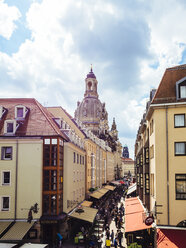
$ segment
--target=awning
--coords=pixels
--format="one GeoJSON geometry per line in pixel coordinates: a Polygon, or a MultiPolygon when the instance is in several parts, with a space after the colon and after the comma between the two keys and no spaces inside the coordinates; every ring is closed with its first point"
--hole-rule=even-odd
{"type": "Polygon", "coordinates": [[[19,221],[21,222],[16,222],[3,236],[0,240],[22,240],[23,238],[32,226],[33,226],[34,222],[30,223],[26,222],[19,221]]]}
{"type": "Polygon", "coordinates": [[[0,236],[3,232],[12,222],[8,221],[7,221],[1,221],[0,224],[0,236]]]}
{"type": "Polygon", "coordinates": [[[23,245],[19,248],[43,248],[49,246],[46,244],[35,244],[27,243],[23,245]]]}
{"type": "Polygon", "coordinates": [[[119,181],[112,181],[111,183],[115,185],[121,185],[119,181]]]}
{"type": "Polygon", "coordinates": [[[109,185],[107,185],[103,188],[113,191],[116,187],[109,185]]]}
{"type": "Polygon", "coordinates": [[[10,243],[12,244],[8,243],[0,243],[0,248],[11,248],[15,246],[17,244],[10,243]]]}
{"type": "Polygon", "coordinates": [[[96,215],[98,211],[97,209],[92,208],[83,206],[82,209],[84,210],[81,212],[77,212],[75,211],[79,208],[77,208],[72,212],[68,215],[70,216],[74,218],[75,218],[86,221],[92,223],[93,223],[96,215]]]}
{"type": "Polygon", "coordinates": [[[91,206],[93,202],[89,201],[86,201],[86,200],[82,202],[81,205],[86,207],[90,207],[91,206]]]}
{"type": "Polygon", "coordinates": [[[134,184],[129,187],[127,193],[127,195],[129,195],[135,191],[136,191],[136,187],[137,189],[136,184],[135,182],[134,184]]]}
{"type": "Polygon", "coordinates": [[[158,227],[157,232],[157,248],[178,248],[185,247],[186,241],[186,230],[167,229],[159,229],[158,227]]]}
{"type": "Polygon", "coordinates": [[[99,192],[103,194],[105,194],[110,190],[103,188],[98,191],[99,192]]]}
{"type": "Polygon", "coordinates": [[[141,203],[137,197],[133,198],[129,198],[125,200],[125,232],[133,232],[135,231],[147,229],[153,227],[150,225],[151,226],[147,226],[144,222],[145,217],[147,217],[145,213],[144,209],[141,203]]]}
{"type": "Polygon", "coordinates": [[[95,192],[89,195],[92,197],[98,199],[100,199],[104,194],[98,191],[95,192]]]}

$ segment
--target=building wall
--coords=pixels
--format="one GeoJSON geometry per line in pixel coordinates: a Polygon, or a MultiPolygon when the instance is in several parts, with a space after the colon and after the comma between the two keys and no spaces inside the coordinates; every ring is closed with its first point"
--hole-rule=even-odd
{"type": "Polygon", "coordinates": [[[2,139],[0,141],[0,151],[3,146],[13,146],[13,155],[12,160],[1,160],[1,166],[0,171],[1,177],[0,196],[10,196],[10,211],[0,211],[0,219],[14,219],[16,216],[16,219],[28,219],[28,212],[31,206],[32,206],[37,202],[39,210],[37,214],[33,214],[34,219],[40,218],[42,211],[42,158],[43,153],[42,146],[43,148],[42,140],[30,139],[20,139],[16,140],[12,139],[8,140],[2,139]],[[11,171],[11,182],[10,186],[2,186],[2,171],[11,171]],[[16,181],[16,160],[17,162],[17,197],[15,197],[16,181]],[[15,216],[15,202],[17,202],[16,206],[17,210],[15,216]]]}
{"type": "Polygon", "coordinates": [[[64,145],[64,170],[63,193],[64,191],[63,198],[63,211],[67,213],[71,211],[76,205],[85,199],[85,156],[85,151],[81,149],[73,144],[69,142],[65,142],[64,145]],[[80,163],[80,156],[84,158],[84,159],[81,159],[81,164],[80,163]],[[79,158],[79,163],[77,160],[77,155],[79,158]],[[74,153],[75,155],[75,161],[74,158],[74,153]],[[84,165],[82,162],[84,160],[84,165]]]}
{"type": "Polygon", "coordinates": [[[154,157],[150,161],[150,171],[151,175],[154,174],[154,197],[152,194],[152,185],[151,188],[151,210],[154,208],[155,200],[157,205],[162,205],[162,207],[157,207],[157,212],[162,212],[162,214],[157,215],[157,224],[166,225],[176,225],[185,219],[186,200],[176,200],[176,189],[175,174],[186,174],[185,165],[185,156],[175,156],[174,145],[175,147],[175,142],[185,141],[184,137],[186,137],[186,128],[174,128],[174,114],[186,113],[186,107],[180,107],[178,108],[168,108],[167,112],[168,128],[168,179],[167,176],[167,156],[166,133],[166,109],[161,109],[155,110],[151,120],[154,119],[154,133],[150,137],[150,147],[154,144],[154,157]],[[169,180],[169,186],[167,189],[167,183],[169,180]],[[168,193],[168,189],[169,191],[169,196],[168,193]]]}
{"type": "Polygon", "coordinates": [[[106,183],[106,171],[107,161],[106,152],[103,148],[102,151],[102,184],[106,183]]]}
{"type": "Polygon", "coordinates": [[[128,174],[130,170],[131,175],[133,176],[135,175],[134,166],[134,162],[132,159],[131,161],[129,160],[130,161],[123,159],[122,160],[122,169],[121,176],[123,177],[124,175],[128,175],[128,174]]]}
{"type": "Polygon", "coordinates": [[[114,179],[114,157],[112,152],[108,151],[107,152],[107,174],[106,172],[107,178],[106,177],[107,181],[108,182],[113,181],[114,179]]]}

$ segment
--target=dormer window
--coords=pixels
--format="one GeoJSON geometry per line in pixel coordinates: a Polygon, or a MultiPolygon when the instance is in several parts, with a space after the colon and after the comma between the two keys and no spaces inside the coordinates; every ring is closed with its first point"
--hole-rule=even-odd
{"type": "Polygon", "coordinates": [[[176,83],[176,96],[177,100],[186,98],[186,77],[183,78],[177,82],[176,83]]]}
{"type": "Polygon", "coordinates": [[[4,129],[4,133],[7,134],[14,134],[16,130],[16,121],[14,120],[6,120],[5,122],[4,129]]]}
{"type": "Polygon", "coordinates": [[[28,113],[28,109],[24,106],[23,105],[19,105],[15,107],[15,118],[18,119],[24,119],[25,118],[27,113],[28,113]]]}
{"type": "Polygon", "coordinates": [[[186,86],[180,86],[180,98],[186,98],[186,86]]]}
{"type": "Polygon", "coordinates": [[[4,114],[5,114],[6,110],[3,106],[0,106],[0,118],[1,120],[4,114]]]}

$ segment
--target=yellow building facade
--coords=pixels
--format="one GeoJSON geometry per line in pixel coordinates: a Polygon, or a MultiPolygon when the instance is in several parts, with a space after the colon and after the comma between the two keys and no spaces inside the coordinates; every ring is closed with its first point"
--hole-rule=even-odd
{"type": "Polygon", "coordinates": [[[141,121],[137,136],[135,147],[135,155],[136,159],[135,166],[137,181],[137,192],[143,203],[150,213],[154,215],[156,224],[159,225],[185,227],[186,191],[186,169],[185,165],[186,149],[186,131],[185,127],[186,119],[186,96],[185,92],[186,88],[186,65],[166,69],[163,77],[157,90],[152,90],[150,96],[150,100],[147,104],[146,111],[141,121]]]}
{"type": "Polygon", "coordinates": [[[1,165],[0,172],[1,176],[0,189],[1,203],[0,220],[23,220],[27,221],[28,217],[28,212],[31,206],[38,202],[38,213],[34,214],[33,217],[34,219],[38,220],[42,214],[42,164],[43,144],[42,140],[32,139],[0,139],[1,165]],[[11,155],[5,154],[5,149],[11,150],[11,155]]]}

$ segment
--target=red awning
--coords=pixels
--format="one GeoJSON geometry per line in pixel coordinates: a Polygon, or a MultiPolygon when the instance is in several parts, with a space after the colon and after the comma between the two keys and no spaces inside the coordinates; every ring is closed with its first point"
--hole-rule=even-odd
{"type": "Polygon", "coordinates": [[[147,217],[145,213],[144,209],[140,201],[137,197],[133,197],[135,198],[129,198],[125,200],[125,232],[132,232],[147,229],[153,227],[150,225],[151,226],[147,226],[144,222],[145,218],[147,217]]]}
{"type": "Polygon", "coordinates": [[[168,229],[157,229],[157,248],[179,248],[186,247],[186,230],[168,229]]]}

